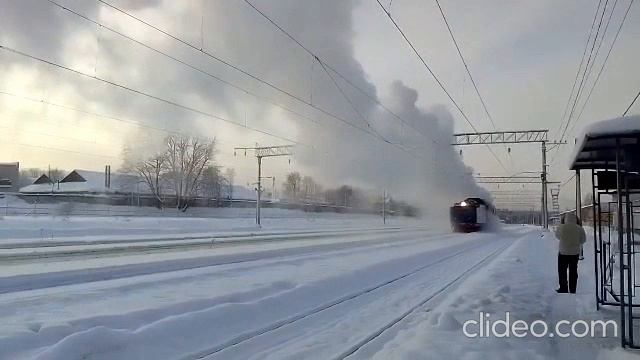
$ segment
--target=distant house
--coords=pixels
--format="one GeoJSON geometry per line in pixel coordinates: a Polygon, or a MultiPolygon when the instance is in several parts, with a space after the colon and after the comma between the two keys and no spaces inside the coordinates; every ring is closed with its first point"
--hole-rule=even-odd
{"type": "Polygon", "coordinates": [[[53,184],[53,182],[47,175],[43,174],[41,176],[36,179],[33,183],[34,184],[49,184],[49,185],[53,184]]]}
{"type": "MultiPolygon", "coordinates": [[[[97,195],[116,194],[129,195],[133,194],[146,195],[151,195],[151,191],[147,183],[137,176],[129,174],[112,173],[108,182],[107,175],[103,172],[75,169],[58,182],[53,182],[45,173],[36,179],[30,184],[19,189],[22,194],[82,194],[97,195]]],[[[234,185],[230,195],[227,187],[223,187],[223,192],[220,196],[224,199],[232,198],[236,200],[256,200],[256,190],[242,186],[234,185]]],[[[172,197],[174,194],[170,183],[164,182],[162,188],[162,195],[172,197]]]]}
{"type": "Polygon", "coordinates": [[[20,193],[31,194],[58,193],[63,194],[129,194],[135,192],[145,192],[146,187],[142,185],[136,176],[124,174],[112,174],[107,182],[107,176],[104,172],[100,172],[76,169],[67,174],[63,179],[58,182],[52,182],[50,178],[45,175],[41,176],[31,184],[20,189],[20,193]]]}
{"type": "Polygon", "coordinates": [[[0,163],[0,192],[17,192],[19,189],[19,165],[18,161],[13,163],[0,163]]]}

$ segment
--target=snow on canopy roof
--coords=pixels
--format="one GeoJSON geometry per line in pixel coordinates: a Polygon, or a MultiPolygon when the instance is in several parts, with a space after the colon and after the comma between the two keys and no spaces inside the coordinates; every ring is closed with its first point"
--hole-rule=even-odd
{"type": "Polygon", "coordinates": [[[584,129],[578,137],[578,141],[571,156],[572,162],[570,166],[571,170],[586,169],[598,169],[615,168],[615,157],[616,139],[619,139],[624,151],[622,159],[626,167],[630,170],[638,166],[640,161],[640,115],[634,115],[595,122],[584,129]]]}

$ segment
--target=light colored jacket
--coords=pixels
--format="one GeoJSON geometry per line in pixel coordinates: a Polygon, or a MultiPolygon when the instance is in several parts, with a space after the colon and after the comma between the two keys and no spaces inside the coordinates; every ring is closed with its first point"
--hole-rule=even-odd
{"type": "Polygon", "coordinates": [[[566,217],[565,223],[558,226],[555,232],[556,237],[559,241],[559,253],[563,255],[580,255],[581,246],[586,242],[586,236],[585,232],[581,226],[577,224],[577,220],[575,214],[569,213],[566,217]]]}

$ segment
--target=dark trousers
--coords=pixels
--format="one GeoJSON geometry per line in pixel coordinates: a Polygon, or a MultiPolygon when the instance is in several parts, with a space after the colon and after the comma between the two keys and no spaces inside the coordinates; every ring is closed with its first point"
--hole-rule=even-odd
{"type": "Polygon", "coordinates": [[[575,293],[577,284],[578,275],[577,266],[578,268],[579,255],[568,255],[558,254],[558,276],[560,291],[575,293]],[[569,275],[568,278],[568,283],[567,280],[567,270],[569,275]]]}

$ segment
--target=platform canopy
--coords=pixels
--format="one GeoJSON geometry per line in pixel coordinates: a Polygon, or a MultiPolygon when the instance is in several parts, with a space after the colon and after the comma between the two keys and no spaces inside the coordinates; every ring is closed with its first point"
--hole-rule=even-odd
{"type": "Polygon", "coordinates": [[[640,171],[640,115],[635,115],[596,122],[585,128],[578,140],[572,157],[571,170],[592,169],[616,169],[616,147],[619,143],[620,155],[620,162],[621,168],[627,171],[640,171]]]}

